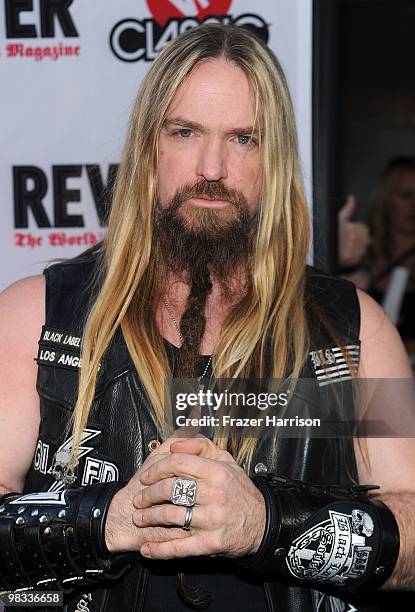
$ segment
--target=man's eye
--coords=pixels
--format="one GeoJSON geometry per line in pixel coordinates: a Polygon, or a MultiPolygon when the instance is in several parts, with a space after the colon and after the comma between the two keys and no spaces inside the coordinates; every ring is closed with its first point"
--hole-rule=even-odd
{"type": "Polygon", "coordinates": [[[255,143],[251,135],[238,135],[237,138],[238,144],[246,145],[255,143]]]}
{"type": "Polygon", "coordinates": [[[178,129],[175,133],[180,136],[180,137],[185,139],[189,138],[192,134],[192,130],[188,128],[183,128],[179,130],[178,129]]]}

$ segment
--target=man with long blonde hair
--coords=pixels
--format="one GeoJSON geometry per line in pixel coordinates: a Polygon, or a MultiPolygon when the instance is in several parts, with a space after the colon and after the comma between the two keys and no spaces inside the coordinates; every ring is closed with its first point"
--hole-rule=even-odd
{"type": "MultiPolygon", "coordinates": [[[[67,593],[67,610],[184,610],[188,609],[301,610],[352,610],[351,595],[382,586],[413,588],[414,535],[404,508],[413,498],[414,449],[402,440],[388,441],[388,463],[382,461],[376,439],[367,441],[366,455],[350,436],[342,440],[314,438],[309,430],[295,438],[279,438],[276,427],[236,432],[229,418],[210,430],[211,438],[177,431],[165,394],[166,379],[195,379],[199,389],[210,379],[312,380],[313,391],[302,403],[330,416],[331,407],[323,392],[327,385],[348,384],[354,376],[410,378],[410,368],[396,332],[376,304],[350,284],[306,267],[310,227],[298,157],[293,112],[284,73],[272,52],[251,33],[233,26],[205,25],[186,32],[163,50],[143,80],[131,117],[126,145],[117,177],[106,240],[93,251],[47,268],[43,276],[26,279],[7,289],[1,297],[0,566],[0,590],[29,594],[46,588],[67,593]],[[379,482],[381,493],[369,496],[359,482],[379,482]]],[[[291,422],[296,419],[292,401],[276,409],[291,422]]],[[[198,422],[196,408],[188,418],[198,422]]]]}

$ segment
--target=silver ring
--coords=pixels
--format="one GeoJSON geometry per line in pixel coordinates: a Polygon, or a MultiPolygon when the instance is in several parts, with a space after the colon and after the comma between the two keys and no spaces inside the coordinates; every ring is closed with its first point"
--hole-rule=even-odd
{"type": "Polygon", "coordinates": [[[174,481],[171,494],[171,500],[173,504],[178,505],[185,506],[189,507],[194,505],[196,500],[197,483],[193,480],[189,480],[181,478],[176,478],[174,481]]]}
{"type": "Polygon", "coordinates": [[[186,509],[186,513],[184,523],[182,527],[185,530],[190,530],[190,527],[192,519],[193,511],[193,507],[187,507],[186,509]]]}

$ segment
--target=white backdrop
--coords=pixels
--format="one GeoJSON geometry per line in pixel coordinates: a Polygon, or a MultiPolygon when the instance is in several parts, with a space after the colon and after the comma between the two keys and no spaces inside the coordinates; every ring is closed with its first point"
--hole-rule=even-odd
{"type": "Polygon", "coordinates": [[[0,0],[0,58],[1,108],[0,119],[0,206],[0,289],[21,277],[40,272],[49,260],[74,256],[101,238],[105,232],[97,212],[108,177],[115,169],[119,159],[129,113],[138,85],[150,62],[166,42],[184,28],[192,27],[207,18],[256,26],[276,53],[287,74],[295,107],[307,193],[311,193],[311,0],[127,0],[53,0],[0,0]]]}

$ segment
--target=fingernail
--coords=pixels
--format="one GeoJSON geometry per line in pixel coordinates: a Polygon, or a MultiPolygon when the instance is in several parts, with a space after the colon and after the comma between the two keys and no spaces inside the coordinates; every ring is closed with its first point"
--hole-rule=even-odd
{"type": "Polygon", "coordinates": [[[146,472],[145,470],[141,476],[141,481],[145,480],[147,479],[149,475],[149,471],[147,469],[146,472]]]}
{"type": "Polygon", "coordinates": [[[141,554],[146,557],[151,557],[150,550],[150,548],[148,544],[145,544],[141,547],[140,552],[141,554]]]}

